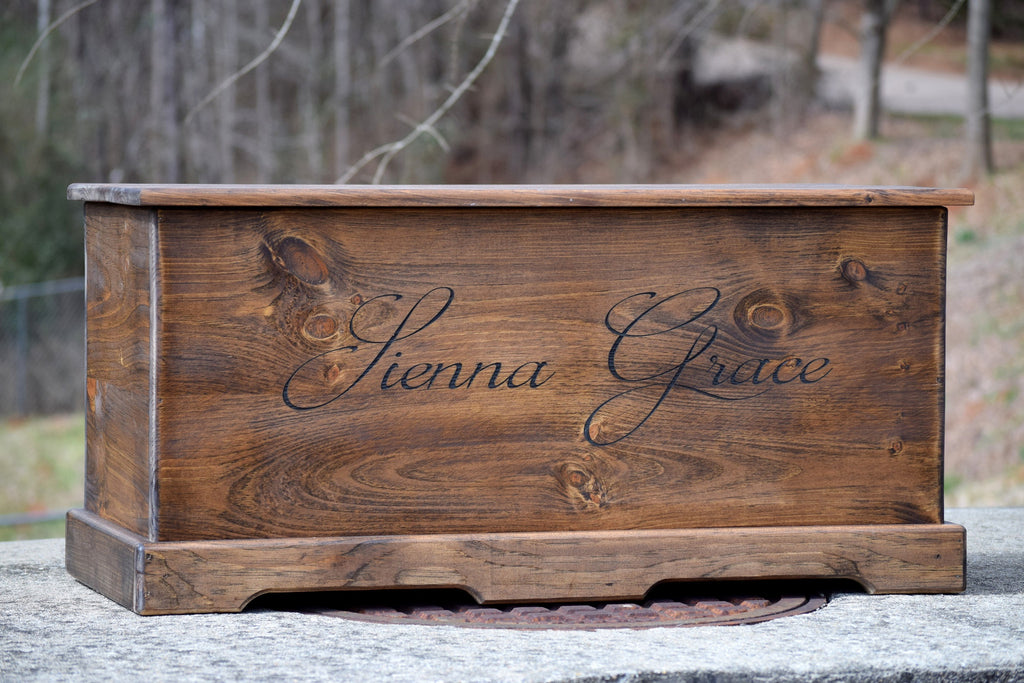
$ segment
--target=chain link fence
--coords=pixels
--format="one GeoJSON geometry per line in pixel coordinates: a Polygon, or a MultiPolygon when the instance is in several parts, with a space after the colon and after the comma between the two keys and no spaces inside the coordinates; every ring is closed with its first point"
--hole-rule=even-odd
{"type": "Polygon", "coordinates": [[[33,284],[12,286],[0,289],[0,417],[51,414],[84,410],[85,329],[84,280],[80,277],[33,284]]]}

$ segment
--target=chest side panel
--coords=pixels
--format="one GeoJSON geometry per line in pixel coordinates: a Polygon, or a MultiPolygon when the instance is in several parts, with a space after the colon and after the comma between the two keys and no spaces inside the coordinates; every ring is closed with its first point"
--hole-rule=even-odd
{"type": "Polygon", "coordinates": [[[85,508],[145,537],[151,534],[153,481],[150,454],[151,256],[150,242],[153,224],[152,210],[91,203],[86,209],[85,232],[87,269],[86,290],[87,321],[86,340],[87,369],[86,388],[86,475],[85,508]]]}

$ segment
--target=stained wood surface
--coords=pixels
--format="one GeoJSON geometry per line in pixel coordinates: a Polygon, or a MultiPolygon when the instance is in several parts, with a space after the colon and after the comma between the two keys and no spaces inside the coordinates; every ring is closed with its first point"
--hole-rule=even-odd
{"type": "Polygon", "coordinates": [[[484,601],[637,597],[659,580],[699,578],[850,577],[880,591],[956,591],[963,586],[963,529],[941,525],[946,209],[936,203],[968,203],[967,191],[877,188],[735,187],[298,188],[145,186],[74,186],[69,194],[86,202],[88,337],[86,510],[69,516],[68,567],[79,579],[141,612],[232,611],[262,591],[423,586],[465,588],[484,601]]]}
{"type": "Polygon", "coordinates": [[[145,537],[127,530],[120,524],[87,510],[69,510],[67,517],[65,540],[65,564],[69,573],[82,583],[127,608],[137,611],[144,605],[145,596],[139,571],[144,555],[140,555],[146,541],[145,537]]]}
{"type": "Polygon", "coordinates": [[[69,187],[68,199],[142,206],[217,206],[398,207],[455,206],[466,207],[637,207],[676,206],[708,207],[728,206],[948,206],[973,204],[973,193],[966,189],[821,185],[490,185],[400,186],[319,185],[146,185],[76,184],[69,187]]]}
{"type": "Polygon", "coordinates": [[[462,588],[482,602],[640,599],[656,582],[676,580],[770,579],[775,578],[854,579],[873,592],[958,592],[964,589],[964,529],[956,525],[904,525],[613,532],[510,534],[395,536],[234,541],[146,542],[83,510],[69,513],[67,552],[69,570],[81,581],[142,614],[240,611],[253,597],[268,592],[402,588],[462,588]]]}
{"type": "Polygon", "coordinates": [[[151,430],[152,349],[151,320],[151,260],[155,255],[155,216],[149,210],[109,205],[95,205],[87,212],[85,230],[88,259],[86,297],[87,316],[86,335],[86,426],[87,442],[85,508],[119,523],[124,528],[147,537],[152,537],[156,501],[152,498],[155,485],[151,430]]]}
{"type": "MultiPolygon", "coordinates": [[[[125,489],[137,501],[146,471],[153,485],[149,536],[156,540],[235,538],[941,522],[944,210],[939,208],[777,209],[608,209],[597,212],[556,209],[431,209],[159,210],[153,286],[158,292],[150,444],[138,419],[149,408],[148,396],[133,382],[134,412],[122,428],[135,434],[135,463],[105,474],[108,498],[125,489]],[[112,485],[123,471],[130,473],[131,485],[112,485]]],[[[120,367],[124,349],[112,343],[99,367],[120,367]]]]}

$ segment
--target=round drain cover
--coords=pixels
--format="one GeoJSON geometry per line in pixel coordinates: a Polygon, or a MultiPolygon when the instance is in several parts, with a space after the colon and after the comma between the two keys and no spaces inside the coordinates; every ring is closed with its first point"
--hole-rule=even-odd
{"type": "Polygon", "coordinates": [[[433,604],[408,602],[368,603],[338,607],[307,606],[303,611],[335,617],[372,622],[528,629],[647,628],[673,626],[728,625],[756,623],[785,616],[803,614],[817,609],[827,602],[823,595],[801,596],[783,595],[768,597],[749,596],[731,597],[696,597],[608,603],[482,606],[467,601],[435,600],[433,604]]]}

